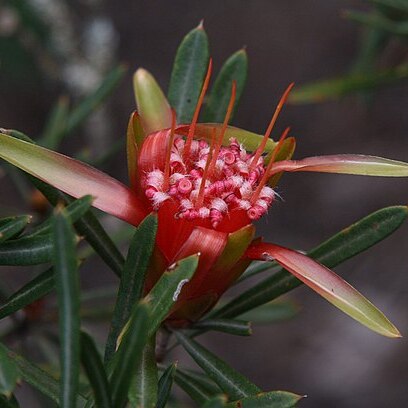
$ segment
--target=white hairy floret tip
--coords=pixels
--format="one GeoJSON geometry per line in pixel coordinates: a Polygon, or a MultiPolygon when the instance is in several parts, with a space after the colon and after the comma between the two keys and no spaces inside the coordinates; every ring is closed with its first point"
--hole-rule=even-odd
{"type": "Polygon", "coordinates": [[[230,216],[231,212],[238,209],[246,211],[249,219],[257,219],[267,212],[269,206],[274,199],[275,193],[271,187],[265,186],[260,186],[265,170],[264,161],[262,155],[258,160],[256,165],[250,166],[254,154],[247,153],[244,147],[233,138],[230,139],[230,145],[220,147],[217,158],[212,158],[213,152],[208,143],[202,140],[193,140],[189,153],[189,157],[183,157],[185,142],[183,138],[176,136],[170,154],[170,173],[166,176],[169,180],[165,181],[164,171],[157,169],[147,173],[142,180],[142,186],[145,190],[146,196],[151,200],[153,208],[157,210],[166,201],[170,199],[179,203],[178,218],[189,220],[209,218],[212,225],[215,229],[223,219],[230,216]],[[214,162],[212,169],[206,173],[211,160],[214,162]]]}

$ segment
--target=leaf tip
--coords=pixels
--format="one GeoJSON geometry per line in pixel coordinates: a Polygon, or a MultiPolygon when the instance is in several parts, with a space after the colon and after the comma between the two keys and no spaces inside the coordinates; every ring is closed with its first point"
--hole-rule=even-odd
{"type": "Polygon", "coordinates": [[[204,30],[204,19],[201,19],[197,27],[197,29],[202,30],[204,30]]]}
{"type": "Polygon", "coordinates": [[[62,215],[63,213],[63,211],[65,207],[63,202],[61,201],[59,201],[56,206],[54,210],[56,216],[57,215],[62,215]]]}
{"type": "Polygon", "coordinates": [[[237,54],[241,54],[246,57],[247,57],[247,45],[244,44],[237,52],[237,54]]]}
{"type": "Polygon", "coordinates": [[[146,69],[142,68],[138,68],[135,72],[133,76],[134,82],[138,83],[139,81],[143,80],[151,75],[149,73],[146,69]]]}
{"type": "Polygon", "coordinates": [[[401,338],[403,337],[399,330],[393,325],[392,326],[391,330],[389,330],[389,334],[387,336],[391,338],[401,338]]]}

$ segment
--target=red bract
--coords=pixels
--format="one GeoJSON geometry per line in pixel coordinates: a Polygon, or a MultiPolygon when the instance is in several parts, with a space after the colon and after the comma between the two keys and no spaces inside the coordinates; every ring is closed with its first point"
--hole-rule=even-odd
{"type": "Polygon", "coordinates": [[[235,97],[235,88],[233,84],[230,102],[223,124],[198,124],[197,120],[209,79],[211,65],[191,124],[176,126],[176,114],[172,112],[163,94],[151,75],[142,69],[135,74],[135,86],[139,112],[131,115],[127,134],[130,189],[111,177],[78,161],[34,145],[0,134],[0,157],[75,197],[90,193],[95,197],[94,206],[137,226],[145,216],[154,210],[158,215],[158,229],[154,256],[146,282],[147,293],[167,267],[187,256],[200,252],[200,261],[193,279],[184,286],[166,323],[174,325],[185,325],[205,314],[254,259],[263,260],[275,260],[318,293],[349,315],[373,330],[387,336],[398,337],[399,332],[378,309],[332,271],[299,253],[273,244],[262,243],[260,239],[254,240],[255,229],[252,222],[265,214],[275,198],[274,187],[283,171],[309,171],[388,176],[408,176],[408,164],[376,157],[356,155],[322,156],[295,161],[290,160],[296,141],[288,136],[289,128],[284,132],[277,144],[268,138],[292,85],[285,92],[263,137],[228,125],[235,97]]]}

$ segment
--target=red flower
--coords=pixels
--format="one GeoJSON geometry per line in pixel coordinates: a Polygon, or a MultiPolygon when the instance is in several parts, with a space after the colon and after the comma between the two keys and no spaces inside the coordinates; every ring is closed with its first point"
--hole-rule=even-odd
{"type": "Polygon", "coordinates": [[[399,332],[370,302],[333,272],[298,252],[254,238],[255,229],[252,222],[264,215],[275,199],[274,185],[283,171],[309,171],[390,176],[408,176],[408,164],[376,157],[356,155],[322,156],[295,161],[290,160],[296,141],[288,137],[288,128],[277,144],[268,137],[292,85],[287,90],[281,100],[264,137],[228,125],[235,97],[234,84],[228,110],[223,124],[198,124],[197,120],[210,75],[210,66],[192,123],[187,125],[178,125],[165,97],[151,75],[142,69],[135,74],[135,87],[139,112],[131,115],[127,135],[129,172],[131,183],[130,189],[111,177],[83,163],[40,147],[0,134],[0,157],[75,197],[91,194],[95,197],[93,205],[136,226],[151,210],[158,213],[158,228],[155,254],[146,283],[146,290],[150,289],[168,266],[178,260],[195,253],[201,253],[198,268],[192,280],[183,286],[168,322],[177,325],[196,320],[210,309],[253,260],[275,260],[326,299],[363,324],[386,336],[399,337],[399,332]]]}

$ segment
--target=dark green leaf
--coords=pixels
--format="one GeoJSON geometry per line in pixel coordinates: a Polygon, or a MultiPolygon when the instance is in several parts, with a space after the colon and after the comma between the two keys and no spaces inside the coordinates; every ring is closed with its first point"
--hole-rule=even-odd
{"type": "MultiPolygon", "coordinates": [[[[74,223],[75,228],[79,234],[85,238],[95,251],[116,274],[120,277],[124,263],[124,259],[122,255],[93,212],[90,209],[83,217],[74,223]]],[[[34,185],[43,193],[53,206],[57,205],[59,203],[66,203],[70,201],[67,196],[59,192],[59,191],[43,182],[30,176],[34,185]]]]}
{"type": "Polygon", "coordinates": [[[177,114],[177,121],[180,123],[187,123],[191,122],[194,112],[201,90],[209,59],[209,51],[208,38],[201,23],[199,26],[191,31],[185,36],[178,49],[175,59],[171,76],[168,94],[169,101],[171,105],[175,110],[177,114]]]}
{"type": "Polygon", "coordinates": [[[349,10],[344,13],[345,17],[378,30],[382,30],[391,34],[394,35],[406,37],[408,36],[408,21],[403,21],[399,22],[391,20],[383,15],[375,13],[366,13],[349,10]]]}
{"type": "Polygon", "coordinates": [[[109,385],[105,370],[93,340],[88,334],[81,332],[81,360],[88,378],[93,390],[96,406],[99,408],[111,408],[112,404],[109,392],[109,385]]]}
{"type": "Polygon", "coordinates": [[[189,338],[180,332],[175,332],[177,339],[179,342],[196,362],[207,374],[213,381],[217,383],[222,390],[228,395],[230,399],[235,400],[252,395],[258,394],[261,390],[241,374],[236,371],[229,366],[225,362],[215,355],[193,340],[189,338]]]}
{"type": "Polygon", "coordinates": [[[71,111],[67,122],[66,133],[70,133],[72,131],[82,123],[94,110],[98,108],[117,86],[120,81],[126,72],[126,68],[123,66],[118,66],[111,71],[102,82],[100,86],[96,90],[90,94],[77,106],[71,111]]]}
{"type": "Polygon", "coordinates": [[[178,371],[182,373],[189,378],[199,384],[202,389],[205,390],[208,395],[213,396],[220,394],[222,392],[218,385],[211,380],[205,373],[189,369],[183,369],[179,368],[178,371]]]}
{"type": "Polygon", "coordinates": [[[166,369],[161,376],[158,383],[158,397],[157,401],[156,408],[165,408],[170,394],[174,379],[175,373],[177,369],[177,363],[171,363],[166,369]]]}
{"type": "Polygon", "coordinates": [[[31,222],[32,216],[28,215],[20,215],[22,216],[17,216],[0,219],[0,243],[17,236],[23,231],[27,224],[31,222]]]}
{"type": "MultiPolygon", "coordinates": [[[[24,381],[25,381],[31,385],[36,389],[53,400],[54,402],[59,403],[60,388],[58,381],[51,376],[46,372],[40,368],[28,361],[23,357],[11,351],[8,351],[9,356],[16,362],[20,370],[21,375],[24,381]]],[[[77,397],[78,406],[81,406],[85,401],[85,397],[79,394],[77,397]]]]}
{"type": "Polygon", "coordinates": [[[175,380],[176,384],[186,392],[197,404],[201,405],[207,401],[212,395],[201,383],[187,374],[178,370],[175,373],[175,380]]]}
{"type": "Polygon", "coordinates": [[[114,408],[122,408],[126,403],[131,380],[135,374],[137,366],[142,357],[144,348],[147,343],[150,319],[149,314],[149,308],[147,302],[142,302],[135,305],[132,311],[130,320],[114,359],[113,370],[111,378],[111,394],[114,408]]]}
{"type": "Polygon", "coordinates": [[[370,73],[362,75],[352,75],[333,79],[323,80],[303,85],[293,90],[289,98],[289,103],[317,103],[338,98],[350,93],[359,91],[368,90],[400,80],[408,77],[408,64],[401,64],[398,67],[382,71],[370,73]]]}
{"type": "Polygon", "coordinates": [[[236,81],[236,97],[234,107],[234,112],[239,103],[246,82],[248,67],[248,58],[245,49],[241,49],[229,57],[222,67],[220,72],[217,77],[209,95],[208,101],[203,111],[203,122],[207,122],[222,123],[226,114],[231,94],[232,81],[236,81]]]}
{"type": "Polygon", "coordinates": [[[105,361],[109,360],[115,351],[117,339],[119,334],[128,320],[133,306],[140,298],[142,294],[147,269],[149,265],[152,252],[154,247],[157,228],[157,215],[151,214],[139,225],[135,232],[129,248],[122,275],[112,319],[110,331],[106,345],[105,356],[105,361]]]}
{"type": "Polygon", "coordinates": [[[30,281],[19,290],[9,297],[5,303],[0,308],[0,319],[1,319],[17,311],[42,298],[54,289],[55,284],[53,267],[45,271],[30,281]]]}
{"type": "Polygon", "coordinates": [[[25,237],[14,240],[10,240],[5,242],[0,245],[0,265],[35,265],[50,262],[52,256],[53,244],[52,239],[50,234],[43,236],[25,237]]]}
{"type": "Polygon", "coordinates": [[[248,397],[236,402],[230,403],[226,405],[229,408],[292,408],[296,406],[300,399],[305,397],[296,394],[284,391],[273,391],[271,392],[261,393],[255,396],[248,397]]]}
{"type": "Polygon", "coordinates": [[[12,360],[8,354],[8,350],[0,343],[0,394],[4,395],[8,398],[10,398],[13,392],[15,387],[21,376],[16,362],[12,360]]]}
{"type": "MultiPolygon", "coordinates": [[[[124,263],[124,258],[93,212],[90,209],[83,217],[74,223],[75,228],[80,235],[83,236],[92,247],[112,270],[120,277],[124,263]]],[[[32,182],[44,195],[51,204],[55,206],[59,203],[67,203],[71,201],[70,198],[56,189],[37,179],[31,176],[27,176],[32,182]]]]}
{"type": "Polygon", "coordinates": [[[62,140],[66,133],[66,129],[69,112],[69,102],[67,97],[64,96],[59,98],[55,106],[51,112],[51,114],[48,120],[42,137],[39,144],[50,149],[54,150],[58,148],[62,140]]]}
{"type": "Polygon", "coordinates": [[[129,391],[129,400],[131,408],[155,408],[158,396],[158,375],[155,352],[155,335],[149,341],[145,348],[141,359],[139,363],[129,391]]]}
{"type": "Polygon", "coordinates": [[[369,28],[362,33],[360,42],[358,52],[352,66],[351,71],[352,74],[356,74],[371,73],[376,71],[376,62],[381,53],[389,43],[390,35],[381,30],[369,28]]]}
{"type": "MultiPolygon", "coordinates": [[[[331,268],[362,252],[384,239],[400,227],[400,226],[406,219],[408,215],[408,210],[406,206],[393,206],[384,208],[373,213],[338,233],[309,252],[308,256],[331,268]]],[[[227,318],[239,316],[248,311],[277,298],[302,284],[300,281],[287,271],[281,270],[272,276],[264,280],[247,290],[237,297],[216,311],[209,314],[212,316],[227,318]]]]}
{"type": "Polygon", "coordinates": [[[83,236],[96,252],[115,273],[120,277],[124,263],[124,258],[117,247],[94,214],[90,211],[88,211],[85,216],[74,224],[77,232],[83,236]]]}
{"type": "Polygon", "coordinates": [[[154,334],[168,314],[171,308],[177,300],[182,288],[192,277],[197,267],[198,263],[199,255],[197,254],[178,261],[167,269],[162,275],[159,280],[147,296],[147,298],[151,304],[150,335],[154,334]]]}
{"type": "Polygon", "coordinates": [[[78,391],[80,348],[79,289],[79,275],[77,269],[77,262],[75,250],[76,242],[73,227],[58,208],[55,213],[52,225],[52,229],[54,241],[54,257],[53,257],[59,312],[59,331],[61,346],[60,356],[61,360],[61,376],[60,403],[61,407],[68,408],[76,406],[76,396],[78,391]]]}
{"type": "MultiPolygon", "coordinates": [[[[77,221],[89,210],[93,200],[92,196],[87,195],[71,202],[66,208],[65,207],[62,211],[71,224],[77,221]]],[[[41,224],[37,226],[34,230],[30,232],[29,236],[31,237],[33,236],[44,235],[49,233],[51,229],[51,217],[41,224]]]]}
{"type": "Polygon", "coordinates": [[[226,319],[207,319],[196,322],[192,328],[200,330],[209,331],[209,330],[222,332],[234,335],[243,336],[250,336],[252,333],[251,325],[249,321],[226,319]]]}
{"type": "Polygon", "coordinates": [[[390,7],[395,9],[398,10],[404,11],[408,13],[408,3],[404,0],[369,0],[373,3],[377,3],[376,4],[390,7]]]}

